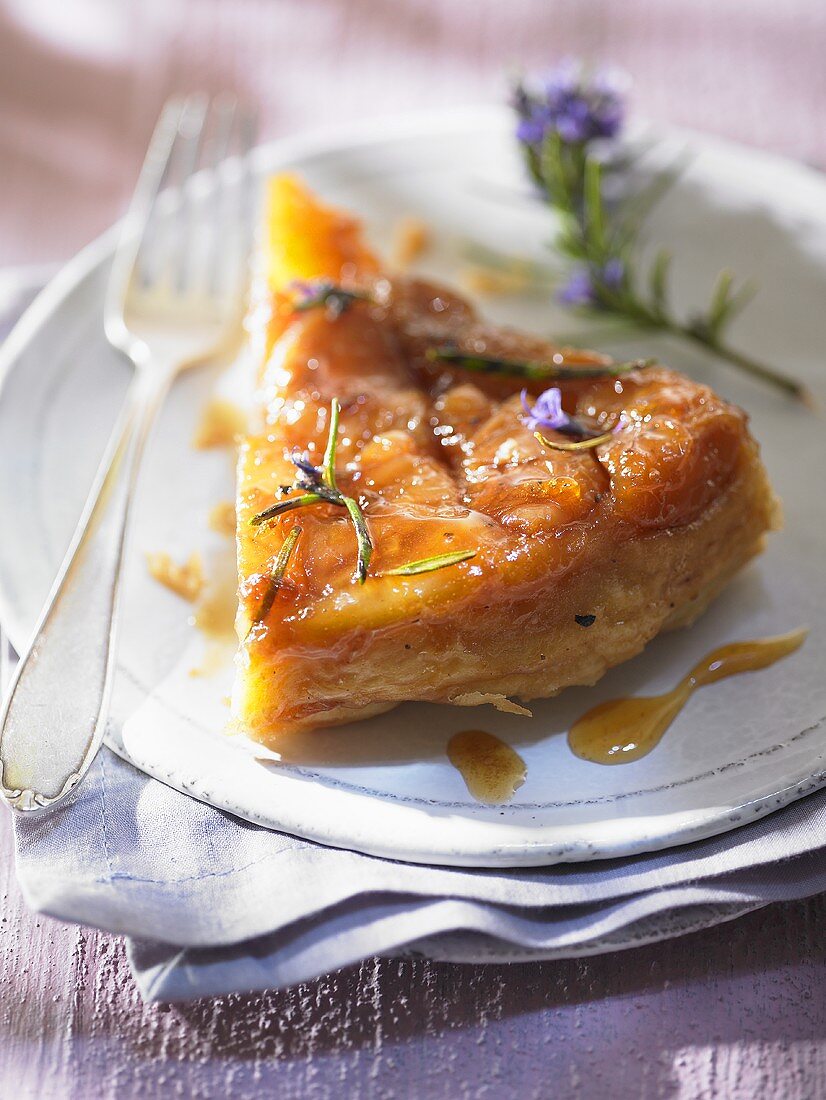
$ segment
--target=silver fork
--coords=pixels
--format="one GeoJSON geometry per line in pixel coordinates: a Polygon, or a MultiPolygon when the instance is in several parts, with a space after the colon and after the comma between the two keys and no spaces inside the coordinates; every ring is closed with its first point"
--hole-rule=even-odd
{"type": "Polygon", "coordinates": [[[246,292],[253,209],[248,155],[254,139],[254,118],[229,96],[168,101],[156,126],[113,262],[103,322],[109,342],[131,360],[135,370],[125,404],[74,537],[29,646],[15,671],[0,719],[0,794],[15,811],[36,812],[63,800],[89,769],[103,738],[113,675],[122,562],[140,460],[152,424],[176,373],[226,351],[239,336],[246,292]]]}

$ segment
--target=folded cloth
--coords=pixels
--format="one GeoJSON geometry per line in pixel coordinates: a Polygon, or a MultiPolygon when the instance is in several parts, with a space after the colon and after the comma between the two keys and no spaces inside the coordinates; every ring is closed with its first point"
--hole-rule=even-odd
{"type": "Polygon", "coordinates": [[[464,961],[524,960],[593,954],[658,940],[731,919],[770,902],[805,897],[826,890],[826,790],[734,831],[678,848],[621,859],[539,868],[473,870],[411,865],[330,848],[251,825],[166,787],[104,749],[72,801],[40,817],[16,821],[18,874],[27,902],[40,912],[129,935],[129,960],[146,999],[168,1000],[290,985],[376,954],[423,953],[431,957],[464,961]]]}

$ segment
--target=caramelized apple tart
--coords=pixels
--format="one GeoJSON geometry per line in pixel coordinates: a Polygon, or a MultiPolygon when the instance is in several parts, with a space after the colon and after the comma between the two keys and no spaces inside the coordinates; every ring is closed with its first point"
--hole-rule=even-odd
{"type": "Polygon", "coordinates": [[[552,696],[569,685],[591,685],[609,668],[637,654],[660,630],[692,622],[733,574],[760,550],[765,534],[778,524],[778,510],[744,413],[691,379],[655,363],[623,363],[485,323],[461,294],[416,278],[390,276],[365,242],[358,220],[321,203],[293,177],[280,176],[269,186],[265,245],[266,293],[254,312],[260,356],[260,423],[241,445],[238,473],[239,650],[233,704],[235,716],[251,737],[274,747],[289,732],[367,718],[410,699],[524,709],[512,701],[552,696]]]}

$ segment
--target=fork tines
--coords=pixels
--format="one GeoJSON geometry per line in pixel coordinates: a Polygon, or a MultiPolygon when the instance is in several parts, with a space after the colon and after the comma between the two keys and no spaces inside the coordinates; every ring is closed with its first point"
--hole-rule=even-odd
{"type": "Polygon", "coordinates": [[[170,99],[162,110],[123,230],[111,276],[108,315],[122,313],[128,293],[154,294],[180,301],[185,298],[212,299],[216,310],[234,309],[247,284],[255,200],[249,160],[257,129],[255,112],[228,92],[211,97],[201,93],[170,99]]]}

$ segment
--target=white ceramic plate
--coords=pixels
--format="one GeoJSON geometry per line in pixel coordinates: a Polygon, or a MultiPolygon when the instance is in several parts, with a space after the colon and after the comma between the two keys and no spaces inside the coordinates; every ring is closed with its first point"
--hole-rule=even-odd
{"type": "MultiPolygon", "coordinates": [[[[230,667],[197,679],[188,671],[203,662],[204,639],[186,622],[191,608],[146,577],[142,552],[162,549],[181,559],[199,547],[215,565],[228,556],[227,542],[207,529],[210,505],[233,495],[231,460],[225,453],[194,452],[189,445],[202,405],[217,382],[213,373],[190,373],[175,388],[147,458],[132,555],[109,745],[140,768],[182,791],[261,824],[331,844],[404,860],[475,866],[525,865],[590,859],[651,850],[722,832],[783,805],[826,782],[824,639],[826,632],[824,421],[723,365],[674,344],[652,340],[613,346],[621,354],[655,354],[713,384],[748,410],[786,514],[786,528],[692,630],[657,638],[639,658],[613,671],[594,689],[574,689],[536,707],[533,720],[474,710],[412,704],[360,725],[318,733],[294,750],[291,762],[261,764],[244,740],[225,736],[230,667]],[[812,633],[802,651],[766,671],[728,680],[697,692],[657,749],[636,763],[609,768],[573,757],[564,734],[573,719],[600,700],[622,694],[662,692],[704,653],[725,641],[778,633],[807,623],[812,633]],[[472,725],[500,734],[528,763],[528,779],[510,804],[493,808],[476,804],[444,754],[449,735],[472,725]]],[[[23,646],[63,553],[127,383],[129,369],[106,347],[101,328],[101,303],[113,238],[110,233],[74,260],[36,302],[4,349],[0,408],[0,611],[14,643],[23,646]]],[[[758,277],[762,293],[732,334],[736,345],[806,379],[823,395],[826,304],[826,184],[812,172],[759,153],[672,133],[664,159],[687,143],[695,155],[689,170],[659,210],[651,234],[676,254],[676,306],[685,311],[702,302],[719,267],[758,277]]],[[[419,264],[424,273],[456,279],[464,239],[519,256],[547,259],[548,213],[527,196],[504,112],[486,110],[410,120],[331,140],[280,143],[259,153],[259,174],[289,165],[327,198],[362,212],[379,247],[402,214],[418,215],[432,226],[437,245],[419,264]]],[[[572,325],[542,294],[487,302],[489,315],[547,333],[572,325]]]]}

